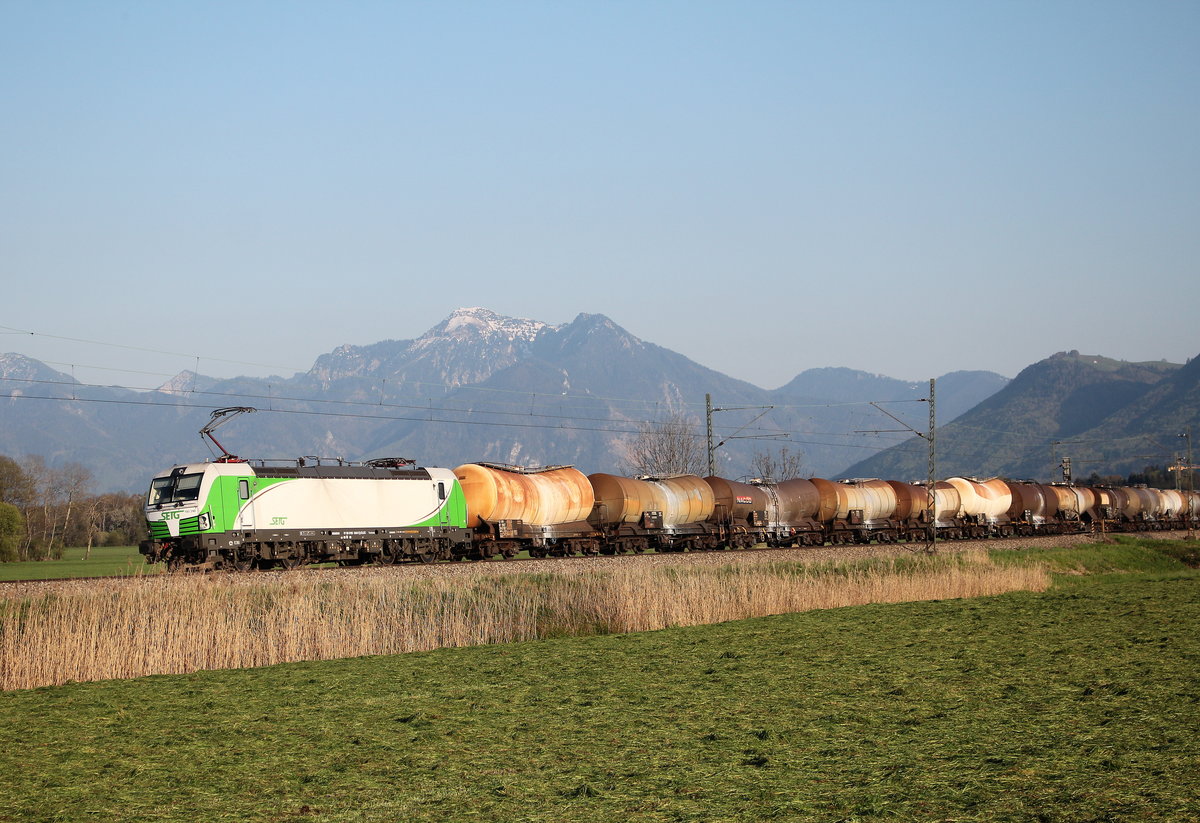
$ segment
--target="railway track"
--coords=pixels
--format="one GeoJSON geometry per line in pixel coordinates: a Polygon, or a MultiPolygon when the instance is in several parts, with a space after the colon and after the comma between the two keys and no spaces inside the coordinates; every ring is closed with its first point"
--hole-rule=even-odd
{"type": "MultiPolygon", "coordinates": [[[[274,570],[247,572],[214,572],[206,574],[156,574],[63,578],[15,581],[0,581],[0,599],[14,599],[91,588],[101,585],[171,585],[172,581],[206,578],[241,581],[249,585],[268,581],[279,575],[316,574],[359,576],[393,576],[404,579],[518,573],[557,573],[576,574],[614,564],[642,564],[654,566],[721,565],[790,561],[829,562],[864,558],[908,555],[921,550],[924,544],[855,544],[797,548],[758,547],[749,549],[544,558],[493,559],[488,561],[421,563],[340,567],[309,567],[293,570],[274,570]]],[[[937,542],[937,552],[941,554],[987,549],[1019,550],[1101,542],[1108,539],[1103,535],[1078,534],[937,542]]],[[[1162,539],[1186,539],[1187,532],[1164,531],[1142,535],[1162,539]]]]}

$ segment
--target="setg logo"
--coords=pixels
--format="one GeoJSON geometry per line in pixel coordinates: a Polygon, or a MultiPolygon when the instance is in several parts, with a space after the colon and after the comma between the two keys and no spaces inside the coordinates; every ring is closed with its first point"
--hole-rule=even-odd
{"type": "Polygon", "coordinates": [[[162,512],[162,520],[176,520],[180,519],[180,511],[170,511],[168,512],[162,512]]]}

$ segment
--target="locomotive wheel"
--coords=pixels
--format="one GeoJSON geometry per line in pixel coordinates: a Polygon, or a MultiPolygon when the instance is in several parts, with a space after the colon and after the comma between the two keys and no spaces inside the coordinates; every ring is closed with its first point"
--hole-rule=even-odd
{"type": "Polygon", "coordinates": [[[244,572],[252,570],[255,564],[255,559],[251,556],[244,556],[236,553],[229,563],[232,569],[239,572],[244,572]]]}
{"type": "Polygon", "coordinates": [[[286,570],[293,570],[298,568],[301,564],[301,558],[293,556],[278,558],[276,562],[281,569],[286,570]]]}

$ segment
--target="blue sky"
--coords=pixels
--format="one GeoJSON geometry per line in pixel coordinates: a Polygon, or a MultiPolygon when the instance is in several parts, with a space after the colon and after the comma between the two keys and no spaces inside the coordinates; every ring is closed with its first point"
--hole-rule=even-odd
{"type": "Polygon", "coordinates": [[[1059,350],[1074,349],[1130,360],[1182,360],[1200,353],[1196,321],[1200,284],[1200,2],[236,2],[0,2],[0,271],[0,348],[77,368],[99,382],[139,386],[198,364],[206,375],[293,373],[339,345],[417,336],[461,305],[560,324],[583,312],[606,314],[630,332],[732,375],[772,389],[808,367],[845,366],[917,380],[959,369],[989,369],[1009,375],[1059,350]]]}

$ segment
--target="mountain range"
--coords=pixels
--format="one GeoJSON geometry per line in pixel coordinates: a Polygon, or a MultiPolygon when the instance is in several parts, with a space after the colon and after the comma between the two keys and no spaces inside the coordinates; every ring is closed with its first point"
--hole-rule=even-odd
{"type": "MultiPolygon", "coordinates": [[[[861,455],[878,452],[897,440],[922,442],[907,430],[925,430],[928,386],[845,368],[810,368],[776,390],[764,389],[703,366],[679,354],[632,335],[604,315],[582,314],[561,326],[502,316],[483,308],[463,308],[417,338],[341,347],[318,358],[310,370],[287,377],[217,379],[184,371],[152,391],[84,385],[20,353],[0,355],[0,455],[40,454],[51,464],[76,461],[91,469],[101,490],[142,490],[153,473],[173,464],[210,457],[196,435],[214,407],[255,406],[260,413],[231,420],[217,435],[228,450],[247,457],[288,458],[311,455],[357,460],[385,456],[410,456],[425,465],[449,465],[478,460],[533,465],[571,463],[586,471],[625,471],[628,444],[640,427],[678,413],[687,417],[703,437],[706,393],[713,398],[717,473],[734,478],[748,473],[755,451],[802,450],[805,473],[832,477],[861,474],[861,455]]],[[[959,371],[937,379],[937,419],[948,426],[963,413],[973,414],[1013,388],[1007,379],[990,371],[959,371]]],[[[1138,417],[1130,406],[1159,381],[1184,367],[1125,364],[1130,376],[1112,381],[1113,411],[1128,410],[1130,427],[1150,422],[1151,407],[1138,417]]],[[[1099,413],[1085,392],[1058,408],[1055,414],[1099,413]]],[[[1161,402],[1174,404],[1180,395],[1165,392],[1161,402]]],[[[896,455],[913,447],[902,441],[896,455]]]]}
{"type": "MultiPolygon", "coordinates": [[[[1064,456],[1070,458],[1071,472],[1077,480],[1095,473],[1125,475],[1151,465],[1167,466],[1177,455],[1186,454],[1187,442],[1179,437],[1191,427],[1200,436],[1200,356],[1183,365],[1161,362],[1132,363],[1074,351],[1060,352],[1023,370],[1008,385],[952,421],[937,427],[936,446],[937,473],[940,477],[961,474],[1059,480],[1064,456]]],[[[927,474],[928,445],[924,442],[909,441],[870,457],[845,469],[850,476],[876,476],[899,479],[924,478],[927,474]]]]}

